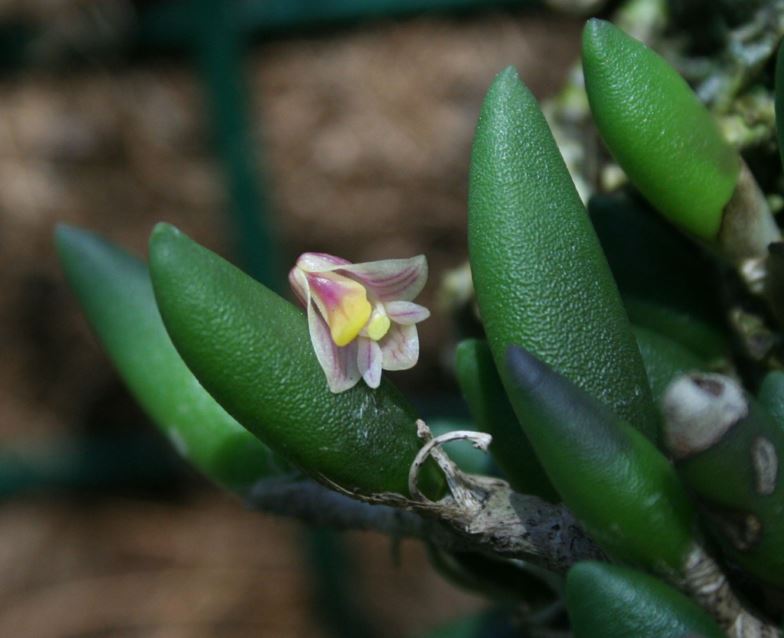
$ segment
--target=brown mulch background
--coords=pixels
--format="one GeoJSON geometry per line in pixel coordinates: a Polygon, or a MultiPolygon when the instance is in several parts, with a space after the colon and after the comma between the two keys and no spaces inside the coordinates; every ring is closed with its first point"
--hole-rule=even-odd
{"type": "MultiPolygon", "coordinates": [[[[293,522],[263,518],[242,508],[230,498],[209,493],[174,504],[128,499],[100,499],[84,503],[23,501],[7,504],[0,511],[0,636],[59,638],[66,636],[223,637],[322,637],[307,563],[301,548],[304,532],[293,522]]],[[[393,561],[389,540],[379,535],[352,533],[343,537],[356,556],[353,581],[346,584],[355,604],[363,604],[381,636],[400,636],[483,606],[482,599],[455,590],[429,568],[421,545],[407,540],[399,549],[399,561],[393,561]]]]}
{"type": "MultiPolygon", "coordinates": [[[[254,48],[248,64],[256,138],[262,148],[283,255],[290,261],[303,250],[323,250],[357,261],[425,252],[433,277],[422,299],[432,305],[439,277],[465,259],[465,203],[470,142],[481,99],[495,72],[513,63],[534,92],[543,97],[556,89],[579,48],[579,23],[535,14],[496,13],[461,19],[429,17],[282,40],[254,48]]],[[[150,228],[158,220],[172,221],[202,243],[226,254],[226,207],[220,175],[209,146],[199,81],[184,61],[168,59],[114,69],[95,61],[71,72],[36,71],[0,79],[0,407],[0,442],[6,447],[39,443],[53,446],[73,435],[140,419],[91,336],[57,268],[51,244],[52,228],[59,220],[91,228],[142,255],[150,228]]],[[[38,495],[7,501],[0,508],[0,636],[319,636],[298,525],[249,513],[233,500],[198,482],[175,498],[107,495],[84,498],[38,495]]],[[[398,565],[385,538],[351,533],[346,537],[357,556],[357,587],[384,636],[400,636],[483,606],[482,599],[457,591],[432,572],[419,545],[405,542],[398,565]]],[[[437,313],[421,327],[423,358],[415,372],[395,375],[401,386],[446,393],[450,382],[442,360],[450,337],[448,320],[437,313]]]]}

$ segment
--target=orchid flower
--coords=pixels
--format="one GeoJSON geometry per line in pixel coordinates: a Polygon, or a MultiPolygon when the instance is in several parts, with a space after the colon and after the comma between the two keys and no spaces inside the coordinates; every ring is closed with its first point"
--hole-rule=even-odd
{"type": "Polygon", "coordinates": [[[317,358],[326,376],[330,391],[337,393],[350,389],[362,378],[371,389],[379,387],[382,370],[402,370],[412,368],[418,360],[419,346],[416,324],[430,316],[429,309],[412,302],[425,285],[428,272],[426,258],[422,255],[407,259],[394,259],[354,264],[342,258],[322,253],[303,253],[289,273],[289,281],[296,295],[306,308],[311,341],[317,358]]]}

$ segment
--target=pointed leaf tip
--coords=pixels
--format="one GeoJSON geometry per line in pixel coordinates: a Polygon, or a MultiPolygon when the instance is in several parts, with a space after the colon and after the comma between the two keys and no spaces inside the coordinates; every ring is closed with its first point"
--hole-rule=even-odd
{"type": "Polygon", "coordinates": [[[65,223],[60,222],[55,225],[54,234],[55,240],[58,242],[62,240],[66,240],[73,235],[75,228],[65,223]]]}
{"type": "Polygon", "coordinates": [[[502,79],[508,81],[519,81],[519,73],[516,67],[511,64],[500,71],[497,76],[498,79],[502,79]]]}
{"type": "Polygon", "coordinates": [[[164,222],[158,222],[153,228],[150,235],[149,242],[150,246],[164,240],[171,238],[175,238],[183,236],[183,233],[174,225],[164,222]]]}
{"type": "Polygon", "coordinates": [[[491,348],[503,378],[506,370],[506,348],[513,343],[529,347],[560,372],[628,418],[641,414],[641,429],[653,433],[657,418],[647,385],[647,379],[618,291],[592,226],[552,134],[533,94],[516,76],[515,69],[506,69],[497,76],[484,99],[475,134],[471,159],[468,211],[469,254],[477,301],[491,348]],[[591,289],[593,293],[575,302],[574,290],[591,289]]]}
{"type": "Polygon", "coordinates": [[[593,39],[607,33],[611,30],[615,28],[613,24],[605,20],[597,18],[591,18],[586,21],[583,31],[583,39],[593,39]]]}
{"type": "Polygon", "coordinates": [[[181,234],[181,231],[175,226],[167,222],[157,222],[153,228],[151,235],[156,236],[162,235],[167,233],[176,234],[181,234]]]}

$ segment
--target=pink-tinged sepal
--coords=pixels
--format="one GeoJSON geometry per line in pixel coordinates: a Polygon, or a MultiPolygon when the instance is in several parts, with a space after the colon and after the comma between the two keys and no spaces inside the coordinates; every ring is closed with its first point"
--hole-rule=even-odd
{"type": "Polygon", "coordinates": [[[347,265],[351,265],[351,262],[342,258],[324,253],[309,252],[301,254],[297,261],[295,267],[305,271],[315,273],[332,271],[347,265]]]}
{"type": "Polygon", "coordinates": [[[416,326],[410,325],[393,324],[389,331],[379,344],[382,352],[382,368],[390,371],[411,369],[417,362],[419,354],[419,342],[416,326]]]}
{"type": "Polygon", "coordinates": [[[387,314],[394,323],[405,325],[412,325],[420,322],[430,317],[430,311],[423,306],[407,301],[392,301],[385,304],[384,305],[387,314]]]}
{"type": "Polygon", "coordinates": [[[368,386],[375,389],[380,385],[382,370],[382,363],[383,357],[381,348],[377,342],[370,339],[363,338],[357,340],[358,344],[357,351],[357,365],[359,373],[362,377],[368,386]]]}
{"type": "Polygon", "coordinates": [[[295,267],[290,270],[288,277],[291,288],[297,299],[302,304],[303,308],[308,306],[310,293],[306,275],[303,271],[295,266],[295,267]]]}
{"type": "Polygon", "coordinates": [[[332,339],[329,328],[311,302],[308,306],[308,323],[311,342],[318,361],[325,374],[330,391],[334,393],[339,393],[354,387],[361,377],[357,365],[357,346],[356,342],[344,347],[338,347],[332,339]]]}
{"type": "Polygon", "coordinates": [[[365,285],[371,295],[378,300],[384,303],[394,301],[411,301],[420,293],[426,282],[428,274],[428,268],[426,259],[423,254],[415,257],[406,259],[393,259],[353,264],[341,267],[340,271],[365,285]]]}

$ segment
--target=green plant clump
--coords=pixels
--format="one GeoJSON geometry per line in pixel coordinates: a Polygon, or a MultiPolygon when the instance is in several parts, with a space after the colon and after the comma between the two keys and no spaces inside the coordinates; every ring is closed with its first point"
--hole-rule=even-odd
{"type": "MultiPolygon", "coordinates": [[[[87,231],[62,226],[55,237],[63,269],[100,342],[141,404],[182,455],[208,478],[266,510],[337,528],[373,529],[423,540],[442,575],[497,602],[497,610],[442,629],[438,636],[520,635],[572,635],[578,638],[776,636],[784,616],[784,395],[782,337],[784,253],[777,228],[753,172],[684,79],[661,56],[608,22],[590,20],[583,33],[583,69],[590,108],[601,137],[630,182],[615,192],[597,195],[584,207],[537,101],[510,66],[492,81],[478,119],[471,157],[467,244],[483,338],[463,341],[456,350],[455,374],[473,420],[467,425],[430,427],[382,371],[410,369],[418,357],[417,323],[430,316],[415,300],[428,274],[424,256],[357,264],[323,253],[304,253],[289,274],[297,304],[282,298],[173,226],[160,223],[151,233],[147,265],[87,231]],[[469,441],[489,455],[485,463],[474,449],[458,453],[454,441],[469,441]]],[[[775,103],[780,117],[784,88],[779,80],[775,103]]]]}

